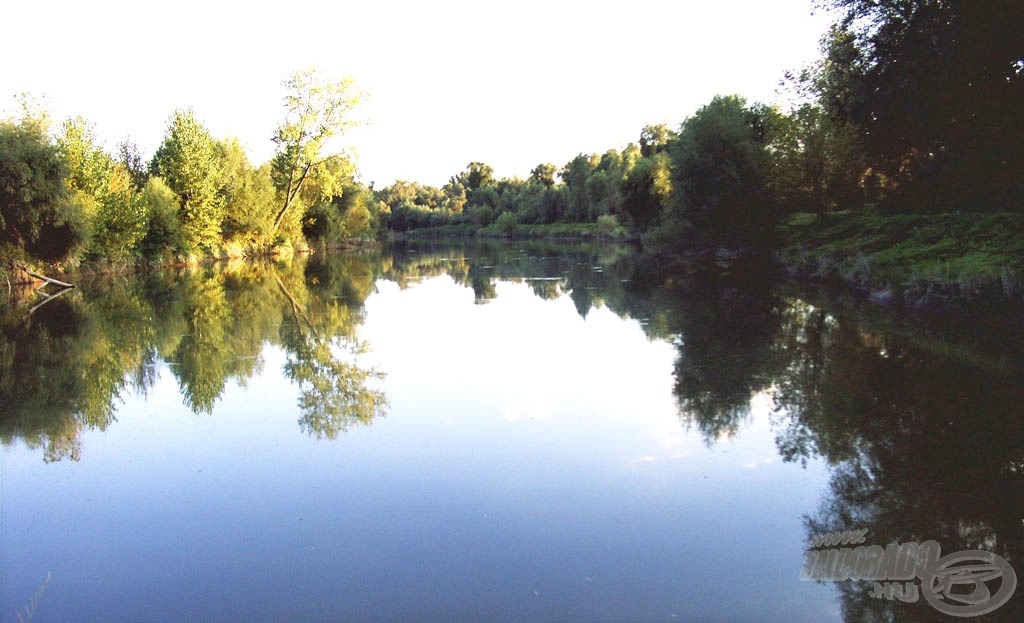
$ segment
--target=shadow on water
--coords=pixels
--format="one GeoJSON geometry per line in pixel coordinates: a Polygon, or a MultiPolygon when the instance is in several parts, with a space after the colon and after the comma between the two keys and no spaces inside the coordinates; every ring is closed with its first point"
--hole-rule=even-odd
{"type": "MultiPolygon", "coordinates": [[[[770,397],[777,450],[784,461],[803,462],[819,457],[829,464],[832,478],[817,513],[806,518],[807,535],[866,528],[869,543],[938,541],[945,552],[990,550],[1024,573],[1024,364],[1020,329],[985,319],[948,318],[908,323],[893,313],[863,308],[818,292],[774,285],[762,276],[652,283],[643,259],[626,247],[462,241],[455,244],[417,243],[366,253],[297,258],[289,263],[231,264],[113,279],[78,289],[30,314],[8,305],[0,319],[0,434],[5,445],[19,440],[42,451],[45,460],[80,459],[80,432],[114,425],[119,396],[150,390],[163,369],[175,377],[184,403],[197,413],[212,413],[228,382],[249,379],[262,368],[261,349],[269,343],[284,350],[286,375],[299,389],[300,429],[315,437],[333,439],[352,426],[369,424],[387,409],[379,373],[359,363],[364,304],[381,278],[405,288],[440,274],[471,289],[478,304],[495,298],[499,281],[520,281],[545,300],[568,296],[582,317],[601,306],[640,323],[649,338],[671,342],[676,350],[674,389],[681,425],[699,431],[709,446],[740,432],[750,418],[752,398],[770,397]]],[[[870,582],[835,582],[845,621],[924,621],[945,617],[923,601],[915,604],[869,597],[870,582]]],[[[1006,605],[976,620],[1022,620],[1021,589],[1006,605]]]]}

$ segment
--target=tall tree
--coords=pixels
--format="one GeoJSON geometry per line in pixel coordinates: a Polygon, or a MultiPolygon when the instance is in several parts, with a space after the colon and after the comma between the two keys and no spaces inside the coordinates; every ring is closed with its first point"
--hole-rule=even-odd
{"type": "Polygon", "coordinates": [[[284,83],[288,93],[285,99],[287,112],[284,120],[278,128],[274,138],[277,148],[272,163],[273,181],[280,195],[280,205],[273,223],[272,231],[276,234],[289,211],[295,206],[310,176],[322,177],[320,187],[333,194],[334,188],[327,178],[331,176],[331,170],[324,165],[331,160],[344,160],[343,156],[329,151],[330,141],[355,125],[350,113],[362,100],[363,95],[355,90],[353,81],[349,78],[338,81],[329,81],[320,76],[314,68],[296,73],[284,83]]]}
{"type": "Polygon", "coordinates": [[[67,258],[84,241],[86,229],[85,219],[79,206],[67,201],[68,192],[64,182],[68,170],[57,147],[47,138],[48,126],[44,119],[27,117],[19,121],[0,121],[0,256],[37,258],[46,261],[57,261],[67,258]]]}
{"type": "Polygon", "coordinates": [[[586,185],[587,179],[594,168],[589,158],[583,154],[579,154],[563,167],[559,174],[564,184],[567,201],[567,218],[572,221],[582,221],[586,220],[590,211],[590,204],[587,193],[586,185]]]}
{"type": "Polygon", "coordinates": [[[748,107],[740,96],[717,96],[682,124],[678,139],[671,143],[672,179],[673,194],[660,235],[655,237],[655,250],[698,258],[709,254],[719,247],[746,249],[763,246],[771,235],[772,215],[766,199],[765,170],[766,160],[764,111],[759,107],[748,107]]]}
{"type": "Polygon", "coordinates": [[[548,163],[542,163],[533,168],[530,173],[530,181],[543,185],[546,188],[552,188],[555,183],[555,175],[557,171],[555,165],[548,163]]]}
{"type": "Polygon", "coordinates": [[[861,181],[867,167],[856,129],[849,123],[826,114],[820,106],[805,102],[788,115],[773,114],[768,145],[771,155],[768,166],[768,186],[774,200],[783,211],[811,211],[822,215],[830,211],[861,206],[865,200],[861,181]]]}
{"type": "Polygon", "coordinates": [[[467,165],[465,170],[452,179],[452,183],[458,183],[470,191],[481,189],[494,183],[494,169],[490,166],[484,163],[478,162],[472,162],[467,165]]]}
{"type": "Polygon", "coordinates": [[[191,111],[177,110],[171,118],[163,142],[155,154],[151,168],[153,173],[162,177],[168,186],[178,195],[182,242],[188,251],[213,250],[221,242],[221,230],[224,213],[224,202],[220,190],[223,166],[217,143],[191,111]]]}
{"type": "Polygon", "coordinates": [[[87,257],[126,261],[134,255],[146,229],[146,212],[138,198],[131,171],[121,162],[116,161],[106,153],[96,138],[93,124],[80,117],[65,120],[57,143],[68,170],[67,185],[73,196],[73,201],[82,206],[90,226],[91,236],[86,251],[87,257]]]}
{"type": "Polygon", "coordinates": [[[903,204],[916,209],[1019,209],[1024,203],[1024,147],[1019,139],[1024,133],[1024,3],[1017,0],[918,0],[825,0],[821,3],[840,10],[843,17],[827,42],[828,70],[821,86],[825,107],[857,124],[877,168],[895,184],[901,184],[903,204]]]}
{"type": "Polygon", "coordinates": [[[219,191],[225,202],[226,211],[223,226],[223,234],[226,239],[245,244],[257,244],[266,241],[271,229],[277,205],[269,167],[254,168],[250,164],[243,148],[237,139],[218,141],[218,147],[224,170],[219,191]]]}
{"type": "Polygon", "coordinates": [[[644,157],[649,157],[666,150],[669,142],[674,138],[674,134],[670,128],[665,124],[648,124],[643,127],[639,141],[641,152],[644,157]]]}

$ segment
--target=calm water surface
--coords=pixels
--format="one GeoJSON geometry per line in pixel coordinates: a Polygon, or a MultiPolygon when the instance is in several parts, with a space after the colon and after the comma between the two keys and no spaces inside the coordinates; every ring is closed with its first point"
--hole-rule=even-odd
{"type": "MultiPolygon", "coordinates": [[[[67,621],[951,621],[928,605],[870,599],[868,583],[800,581],[800,572],[812,533],[868,527],[870,543],[938,540],[946,552],[978,548],[998,553],[1022,573],[1022,377],[1019,327],[1009,322],[914,326],[827,297],[736,283],[645,285],[628,249],[464,244],[301,258],[286,263],[225,265],[89,283],[29,313],[26,305],[5,307],[0,328],[0,411],[2,418],[2,620],[67,621]]],[[[1017,595],[987,620],[1021,620],[1021,598],[1017,595]]]]}

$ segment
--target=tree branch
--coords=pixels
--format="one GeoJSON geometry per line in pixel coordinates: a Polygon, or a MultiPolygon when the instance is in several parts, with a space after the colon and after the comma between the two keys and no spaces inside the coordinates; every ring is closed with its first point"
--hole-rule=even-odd
{"type": "Polygon", "coordinates": [[[66,289],[75,287],[73,284],[67,283],[36,273],[28,269],[28,266],[23,265],[16,266],[30,276],[43,281],[49,284],[52,284],[66,289]]]}

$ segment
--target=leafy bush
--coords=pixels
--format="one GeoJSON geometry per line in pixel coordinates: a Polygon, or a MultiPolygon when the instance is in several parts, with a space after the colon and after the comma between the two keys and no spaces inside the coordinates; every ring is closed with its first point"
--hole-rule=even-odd
{"type": "Polygon", "coordinates": [[[511,234],[516,228],[518,224],[518,220],[514,214],[510,212],[505,212],[500,215],[495,222],[495,225],[498,231],[503,234],[511,234]]]}

